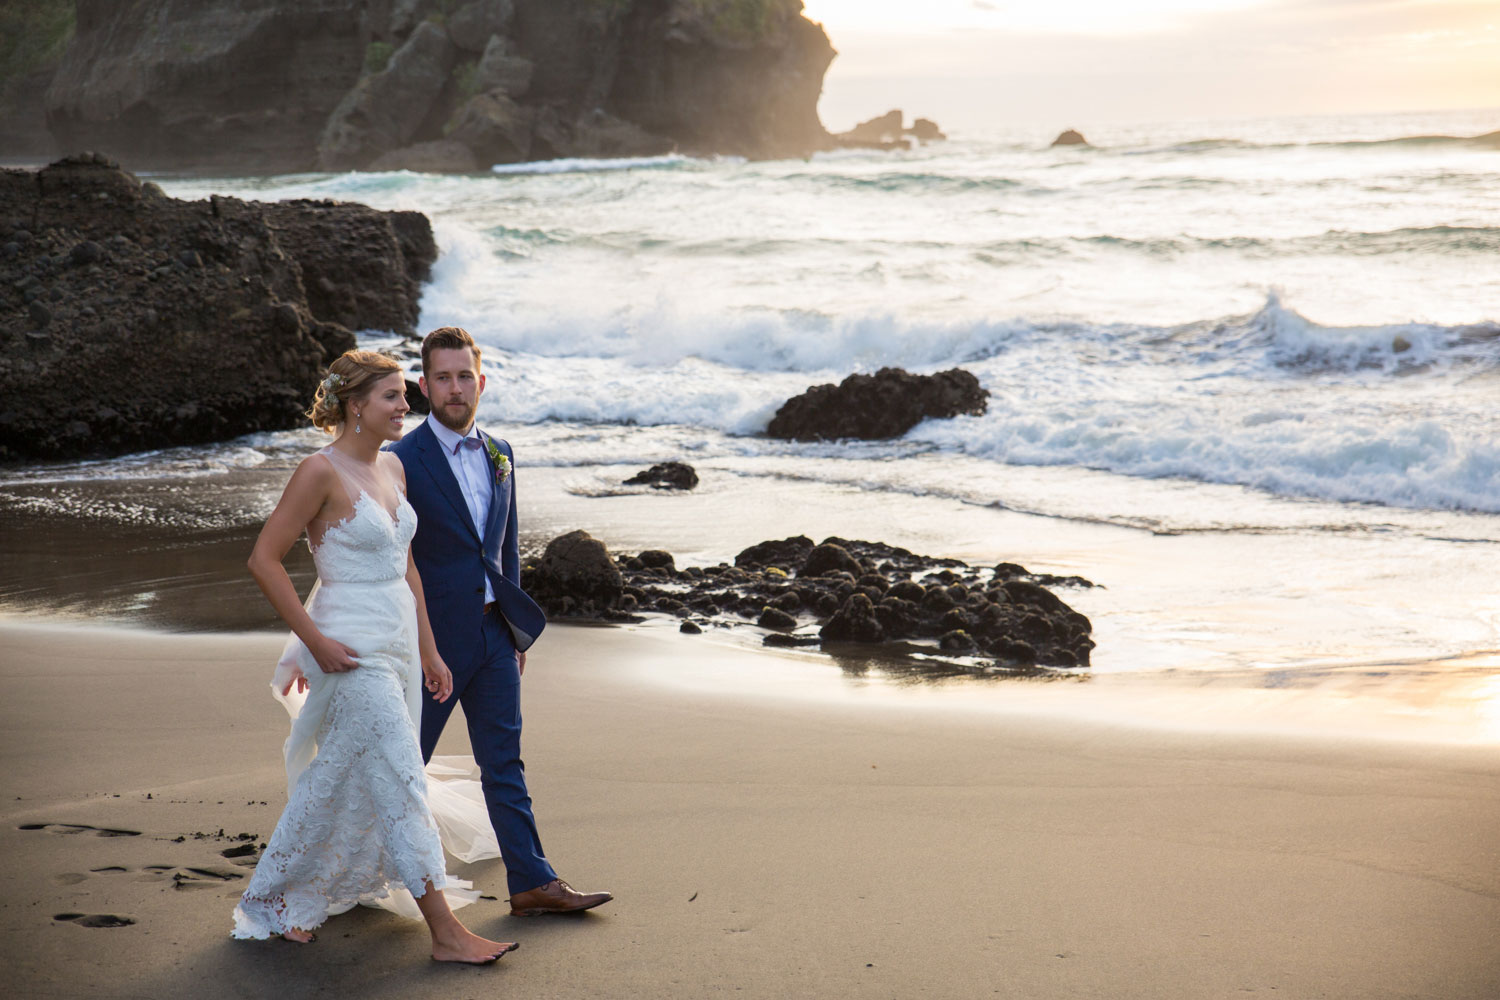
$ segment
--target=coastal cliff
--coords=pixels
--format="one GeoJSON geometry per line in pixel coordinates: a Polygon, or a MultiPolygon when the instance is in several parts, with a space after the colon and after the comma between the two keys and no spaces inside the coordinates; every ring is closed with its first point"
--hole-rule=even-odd
{"type": "Polygon", "coordinates": [[[769,157],[804,155],[833,145],[816,112],[824,74],[835,54],[822,27],[803,17],[801,0],[307,0],[77,0],[74,29],[45,91],[45,118],[56,149],[98,149],[134,169],[248,173],[361,169],[477,170],[495,163],[560,157],[653,155],[671,151],[769,157]]]}

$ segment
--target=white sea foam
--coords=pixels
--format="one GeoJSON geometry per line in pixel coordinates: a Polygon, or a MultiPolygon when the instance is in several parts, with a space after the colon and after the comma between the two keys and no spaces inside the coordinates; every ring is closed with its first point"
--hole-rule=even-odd
{"type": "Polygon", "coordinates": [[[1377,420],[1327,411],[1286,413],[1256,411],[1235,422],[1209,405],[1169,405],[1107,403],[1023,411],[1000,408],[985,417],[927,422],[910,432],[909,439],[1013,465],[1075,465],[1138,477],[1177,477],[1248,486],[1287,496],[1385,504],[1391,506],[1500,512],[1500,445],[1486,433],[1468,433],[1431,419],[1377,420]]]}
{"type": "Polygon", "coordinates": [[[550,174],[565,173],[670,168],[691,162],[691,158],[676,153],[661,156],[616,158],[567,158],[519,163],[497,164],[490,168],[493,173],[501,175],[550,174]]]}
{"type": "MultiPolygon", "coordinates": [[[[1500,271],[1483,266],[1496,248],[1500,186],[1483,143],[1404,141],[1372,145],[1316,145],[1493,132],[1493,123],[1472,115],[1101,129],[1087,154],[1041,148],[1035,135],[963,139],[895,154],[858,150],[781,163],[658,157],[504,165],[488,176],[320,175],[231,182],[227,188],[246,197],[344,197],[427,212],[443,252],[424,295],[421,326],[464,325],[484,344],[491,380],[484,418],[508,425],[561,421],[672,428],[754,455],[803,455],[810,467],[857,449],[831,444],[816,456],[755,438],[782,401],[811,385],[891,364],[922,372],[964,366],[994,393],[988,416],[920,426],[904,444],[998,464],[1102,469],[1126,477],[1170,477],[1251,486],[1282,495],[1486,511],[1498,506],[1494,442],[1500,441],[1500,271]]],[[[169,191],[200,197],[223,182],[175,181],[169,191]]],[[[559,444],[558,463],[597,453],[582,442],[559,444]]]]}

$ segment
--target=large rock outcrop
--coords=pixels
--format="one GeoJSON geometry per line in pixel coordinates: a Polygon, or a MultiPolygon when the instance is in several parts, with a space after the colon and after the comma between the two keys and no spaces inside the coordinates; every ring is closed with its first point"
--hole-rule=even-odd
{"type": "Polygon", "coordinates": [[[50,130],[63,150],[98,149],[136,169],[182,169],[236,173],[293,171],[312,167],[317,141],[334,109],[359,76],[378,10],[390,3],[353,4],[338,0],[76,0],[76,30],[48,90],[46,114],[50,130]]]}
{"type": "Polygon", "coordinates": [[[367,0],[359,4],[324,0],[77,0],[76,33],[46,91],[47,122],[61,149],[99,148],[134,168],[246,173],[404,166],[462,170],[527,159],[654,154],[673,149],[763,157],[802,155],[832,146],[816,112],[824,74],[835,53],[822,28],[803,17],[801,0],[367,0]]]}
{"type": "Polygon", "coordinates": [[[814,387],[782,404],[767,428],[768,436],[796,440],[881,439],[898,438],[924,419],[984,414],[989,394],[972,374],[959,368],[924,376],[889,367],[872,374],[852,374],[837,386],[826,384],[814,387]]]}
{"type": "Polygon", "coordinates": [[[198,202],[175,201],[99,156],[65,158],[41,171],[0,170],[0,460],[100,456],[170,445],[215,441],[249,432],[298,426],[327,360],[354,345],[352,329],[369,328],[413,333],[419,287],[436,254],[427,220],[418,213],[383,213],[358,205],[323,202],[255,203],[220,197],[198,202]]]}

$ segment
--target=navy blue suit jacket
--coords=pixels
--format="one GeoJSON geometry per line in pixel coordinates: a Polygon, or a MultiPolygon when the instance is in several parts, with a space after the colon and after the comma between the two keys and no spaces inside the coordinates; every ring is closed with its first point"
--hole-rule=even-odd
{"type": "MultiPolygon", "coordinates": [[[[440,655],[456,670],[474,659],[479,641],[486,577],[490,580],[498,608],[509,627],[516,648],[522,652],[532,645],[547,623],[543,610],[521,590],[514,473],[494,486],[486,524],[478,532],[441,444],[425,422],[388,448],[399,457],[405,469],[408,499],[417,513],[418,527],[412,545],[413,558],[422,581],[427,611],[440,655]]],[[[494,442],[515,467],[510,444],[478,431],[485,442],[494,442]]]]}

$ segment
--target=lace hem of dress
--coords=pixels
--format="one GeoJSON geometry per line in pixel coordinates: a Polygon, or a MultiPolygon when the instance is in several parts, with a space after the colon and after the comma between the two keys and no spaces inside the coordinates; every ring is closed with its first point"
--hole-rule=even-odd
{"type": "MultiPolygon", "coordinates": [[[[272,938],[291,930],[311,931],[320,926],[331,916],[346,912],[358,904],[375,905],[392,898],[392,887],[388,885],[375,890],[358,894],[352,898],[327,898],[305,889],[295,894],[292,899],[282,896],[266,899],[242,897],[234,912],[235,926],[231,934],[234,939],[253,940],[272,938]]],[[[430,882],[436,890],[466,889],[470,884],[462,880],[450,880],[446,872],[424,875],[413,890],[408,882],[404,888],[415,900],[426,893],[426,885],[430,882]]],[[[399,912],[402,908],[398,905],[389,907],[399,912]]]]}

